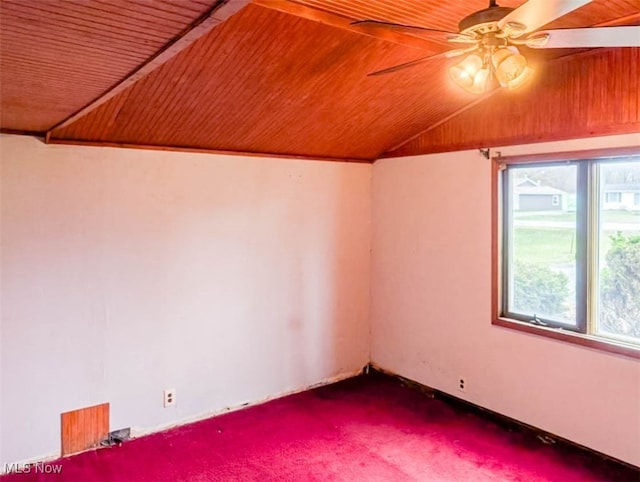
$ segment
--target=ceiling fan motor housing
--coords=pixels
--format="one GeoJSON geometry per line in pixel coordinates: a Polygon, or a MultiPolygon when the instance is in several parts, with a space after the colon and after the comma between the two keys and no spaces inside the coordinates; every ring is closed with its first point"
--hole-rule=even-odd
{"type": "Polygon", "coordinates": [[[486,24],[493,24],[501,19],[514,10],[515,9],[508,7],[493,6],[470,14],[459,22],[459,30],[462,34],[469,30],[475,30],[479,27],[486,24]]]}

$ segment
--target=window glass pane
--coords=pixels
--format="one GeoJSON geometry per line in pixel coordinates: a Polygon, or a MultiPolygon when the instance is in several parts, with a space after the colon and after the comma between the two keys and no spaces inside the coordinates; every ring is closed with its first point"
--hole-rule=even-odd
{"type": "Polygon", "coordinates": [[[577,244],[576,201],[577,169],[575,165],[564,164],[559,166],[509,167],[509,196],[507,266],[508,292],[507,312],[553,321],[576,327],[576,250],[577,244]]]}
{"type": "Polygon", "coordinates": [[[640,206],[636,201],[640,195],[640,160],[628,162],[601,163],[599,175],[598,244],[597,316],[596,323],[596,332],[600,334],[624,338],[640,343],[640,206]]]}

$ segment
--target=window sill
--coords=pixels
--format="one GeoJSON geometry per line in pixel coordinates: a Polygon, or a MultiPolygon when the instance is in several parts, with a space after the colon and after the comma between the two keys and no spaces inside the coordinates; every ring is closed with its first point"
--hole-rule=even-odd
{"type": "Polygon", "coordinates": [[[508,318],[499,317],[493,320],[492,324],[498,326],[563,341],[603,351],[633,358],[640,359],[640,347],[615,341],[560,329],[532,325],[532,324],[508,318]]]}

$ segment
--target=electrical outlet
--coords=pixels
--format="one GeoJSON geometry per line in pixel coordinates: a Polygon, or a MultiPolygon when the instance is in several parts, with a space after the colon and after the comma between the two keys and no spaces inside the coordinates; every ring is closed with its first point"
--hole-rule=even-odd
{"type": "Polygon", "coordinates": [[[173,407],[176,405],[176,390],[172,388],[170,389],[165,389],[163,392],[163,404],[164,408],[173,407]]]}
{"type": "Polygon", "coordinates": [[[467,385],[466,378],[464,377],[459,377],[458,384],[458,389],[463,392],[466,392],[467,385]]]}

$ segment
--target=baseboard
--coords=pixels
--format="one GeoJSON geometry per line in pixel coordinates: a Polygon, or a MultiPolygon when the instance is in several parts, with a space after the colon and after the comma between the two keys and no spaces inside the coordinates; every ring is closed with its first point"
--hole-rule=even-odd
{"type": "Polygon", "coordinates": [[[542,443],[562,445],[585,452],[595,457],[615,463],[639,472],[640,481],[640,467],[572,441],[492,410],[431,387],[422,384],[414,380],[402,376],[370,363],[363,371],[364,374],[379,374],[395,378],[405,385],[422,392],[428,397],[438,399],[450,404],[462,407],[474,414],[508,429],[514,430],[529,434],[539,439],[542,443]]]}
{"type": "MultiPolygon", "coordinates": [[[[132,439],[142,437],[193,423],[224,414],[263,404],[273,400],[303,392],[359,376],[370,376],[381,375],[394,378],[404,385],[421,392],[428,398],[435,398],[456,406],[462,407],[466,410],[505,428],[526,433],[541,440],[542,443],[550,443],[562,445],[588,453],[592,456],[619,464],[626,467],[640,472],[640,468],[634,465],[575,442],[543,430],[539,428],[436,389],[373,364],[367,364],[361,369],[329,377],[309,386],[293,390],[277,393],[266,398],[196,415],[166,424],[150,427],[132,429],[132,439]]],[[[45,455],[14,463],[21,465],[48,462],[60,458],[59,453],[45,455]]],[[[6,473],[4,463],[0,468],[0,474],[6,473]]]]}
{"type": "Polygon", "coordinates": [[[362,374],[368,365],[360,369],[329,377],[311,385],[292,390],[276,393],[265,398],[242,403],[240,404],[198,414],[164,424],[148,427],[131,427],[131,439],[137,438],[168,430],[193,423],[224,414],[263,404],[270,401],[310,390],[342,381],[362,374]]]}
{"type": "MultiPolygon", "coordinates": [[[[361,375],[368,370],[368,364],[362,368],[325,378],[318,382],[311,385],[292,390],[277,393],[264,398],[212,411],[205,412],[168,423],[149,427],[133,427],[131,430],[131,440],[193,423],[224,414],[263,404],[273,400],[281,398],[339,382],[345,380],[361,375]]],[[[30,465],[53,461],[61,458],[60,451],[53,453],[45,454],[24,460],[15,462],[3,462],[0,468],[0,475],[6,474],[5,466],[16,465],[22,467],[26,465],[30,465]]],[[[100,450],[108,447],[100,447],[89,450],[100,450]]]]}

